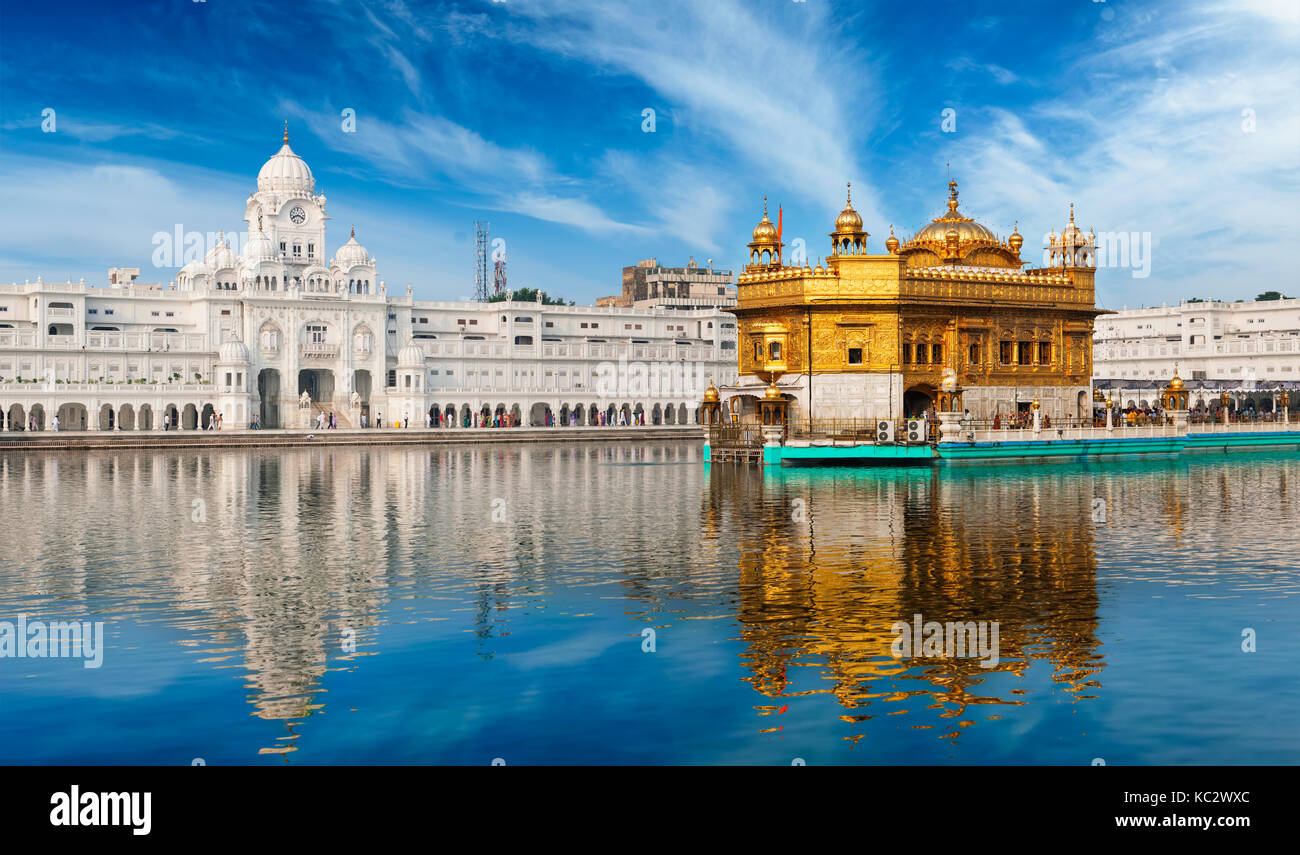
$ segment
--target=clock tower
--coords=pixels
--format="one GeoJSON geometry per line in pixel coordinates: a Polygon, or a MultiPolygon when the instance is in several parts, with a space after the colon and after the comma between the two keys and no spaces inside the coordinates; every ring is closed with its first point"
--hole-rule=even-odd
{"type": "Polygon", "coordinates": [[[285,289],[303,290],[309,283],[314,286],[327,277],[325,235],[327,217],[325,196],[315,194],[314,176],[305,161],[290,149],[286,122],[283,147],[263,165],[258,175],[258,189],[248,200],[245,217],[251,239],[262,234],[269,241],[273,257],[282,265],[285,289]]]}

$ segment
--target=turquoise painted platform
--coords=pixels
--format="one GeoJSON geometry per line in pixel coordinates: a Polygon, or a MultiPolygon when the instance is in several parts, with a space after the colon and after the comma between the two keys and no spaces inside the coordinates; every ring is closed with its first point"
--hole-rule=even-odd
{"type": "Polygon", "coordinates": [[[1076,440],[1052,440],[964,443],[940,443],[937,448],[937,457],[945,462],[986,461],[1004,459],[1065,458],[1074,459],[1113,456],[1164,454],[1178,454],[1184,449],[1186,437],[1153,438],[1148,437],[1076,440]]]}
{"type": "MultiPolygon", "coordinates": [[[[1135,437],[1111,436],[1076,439],[1017,440],[905,445],[796,445],[764,447],[762,451],[763,464],[775,466],[831,466],[842,465],[883,466],[982,463],[1005,461],[1089,459],[1135,455],[1176,455],[1186,453],[1216,453],[1292,449],[1300,449],[1300,430],[1263,430],[1247,432],[1200,432],[1161,437],[1135,437]]],[[[707,442],[704,447],[704,462],[712,460],[707,442]]]]}

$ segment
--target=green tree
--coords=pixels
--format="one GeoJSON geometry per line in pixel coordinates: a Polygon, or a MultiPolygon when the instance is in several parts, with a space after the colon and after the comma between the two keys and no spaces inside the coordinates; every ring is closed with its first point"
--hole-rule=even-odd
{"type": "MultiPolygon", "coordinates": [[[[504,302],[508,299],[521,302],[540,302],[544,305],[566,305],[566,301],[562,298],[552,298],[544,291],[534,288],[523,287],[512,291],[492,295],[488,298],[488,302],[504,302]]],[[[574,305],[570,301],[567,305],[574,305]]]]}

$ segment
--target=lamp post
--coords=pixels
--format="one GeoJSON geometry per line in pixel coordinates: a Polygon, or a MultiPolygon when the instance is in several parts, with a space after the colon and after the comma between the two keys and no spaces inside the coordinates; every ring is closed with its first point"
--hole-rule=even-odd
{"type": "Polygon", "coordinates": [[[1113,432],[1114,427],[1113,422],[1113,412],[1112,408],[1113,404],[1112,398],[1108,395],[1105,399],[1106,415],[1106,428],[1108,432],[1113,432]]]}
{"type": "Polygon", "coordinates": [[[1229,409],[1230,397],[1227,391],[1222,391],[1219,399],[1223,412],[1223,422],[1225,426],[1230,425],[1229,416],[1229,409]]]}
{"type": "Polygon", "coordinates": [[[1289,424],[1289,411],[1290,397],[1289,393],[1284,389],[1279,397],[1279,403],[1282,409],[1283,421],[1284,424],[1289,424]]]}

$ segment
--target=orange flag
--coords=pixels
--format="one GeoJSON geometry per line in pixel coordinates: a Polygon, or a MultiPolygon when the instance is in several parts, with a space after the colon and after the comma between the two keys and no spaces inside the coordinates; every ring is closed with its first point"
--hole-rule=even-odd
{"type": "Polygon", "coordinates": [[[778,209],[778,222],[777,226],[778,238],[778,262],[781,263],[782,251],[783,245],[781,241],[782,237],[782,228],[783,212],[780,206],[778,209]]]}

